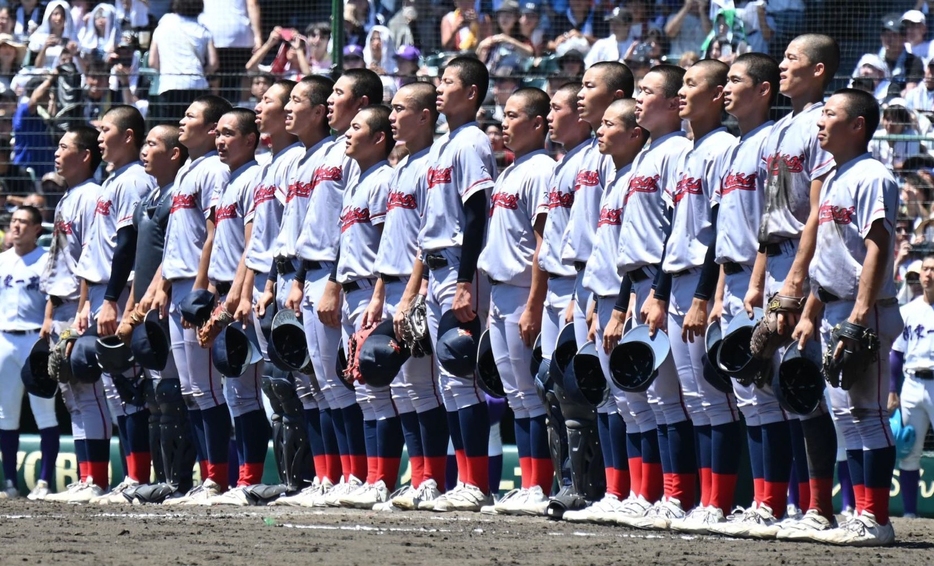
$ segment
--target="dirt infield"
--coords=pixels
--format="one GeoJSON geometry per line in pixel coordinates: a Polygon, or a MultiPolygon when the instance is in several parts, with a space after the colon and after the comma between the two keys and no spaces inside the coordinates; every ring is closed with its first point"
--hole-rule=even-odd
{"type": "Polygon", "coordinates": [[[462,566],[472,564],[522,564],[574,566],[596,564],[714,564],[721,565],[844,564],[851,566],[870,564],[930,564],[934,553],[934,521],[895,519],[898,545],[883,549],[831,548],[812,544],[738,540],[644,532],[593,525],[575,525],[534,517],[490,517],[472,514],[380,513],[334,509],[320,511],[284,508],[187,508],[169,511],[156,506],[98,507],[16,501],[0,502],[0,564],[175,565],[284,565],[330,564],[371,566],[423,564],[462,566]]]}

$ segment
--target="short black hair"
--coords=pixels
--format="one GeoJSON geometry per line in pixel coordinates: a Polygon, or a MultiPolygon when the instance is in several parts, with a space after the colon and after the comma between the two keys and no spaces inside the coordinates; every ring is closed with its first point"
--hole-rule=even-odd
{"type": "Polygon", "coordinates": [[[853,119],[860,117],[864,118],[865,126],[865,143],[870,141],[879,125],[881,112],[877,101],[873,95],[861,90],[850,88],[844,88],[834,92],[834,96],[842,96],[845,101],[845,108],[848,118],[853,119]]]}
{"type": "Polygon", "coordinates": [[[714,59],[702,59],[693,64],[692,67],[696,67],[701,69],[705,72],[705,77],[709,84],[716,86],[725,86],[727,82],[727,78],[730,67],[721,61],[714,59]]]}
{"type": "Polygon", "coordinates": [[[185,17],[196,17],[202,13],[204,9],[204,4],[203,0],[172,0],[171,5],[171,11],[185,17]]]}
{"type": "Polygon", "coordinates": [[[75,143],[80,151],[90,151],[90,169],[89,173],[93,174],[98,168],[102,161],[102,156],[100,147],[98,142],[99,132],[93,127],[83,124],[78,124],[70,126],[66,133],[73,134],[75,143]]]}
{"type": "Polygon", "coordinates": [[[424,82],[414,82],[403,86],[399,89],[399,93],[403,93],[412,99],[419,111],[427,109],[429,110],[431,118],[433,124],[437,122],[439,115],[437,108],[436,101],[437,93],[435,88],[432,84],[424,82]]]}
{"type": "Polygon", "coordinates": [[[17,212],[21,210],[28,212],[31,218],[30,223],[34,225],[41,225],[43,221],[43,217],[41,211],[37,207],[29,205],[21,205],[16,208],[17,212]]]}
{"type": "Polygon", "coordinates": [[[206,124],[216,124],[223,115],[232,109],[232,105],[224,98],[214,95],[209,94],[200,96],[193,101],[192,104],[197,103],[203,106],[203,117],[206,124]]]}
{"type": "Polygon", "coordinates": [[[618,115],[627,129],[632,129],[636,127],[639,127],[635,116],[635,108],[636,104],[633,99],[616,99],[608,106],[608,110],[611,109],[618,113],[618,115]]]}
{"type": "Polygon", "coordinates": [[[180,163],[184,163],[189,158],[188,148],[181,143],[179,139],[179,127],[174,124],[161,124],[154,127],[154,128],[160,128],[163,134],[159,136],[161,140],[169,150],[178,149],[180,153],[180,163]]]}
{"type": "Polygon", "coordinates": [[[300,83],[304,84],[309,86],[308,98],[312,105],[326,105],[327,99],[333,91],[334,81],[328,77],[321,75],[308,75],[301,79],[300,83]]]}
{"type": "Polygon", "coordinates": [[[347,78],[351,81],[351,94],[356,100],[366,96],[368,105],[374,105],[381,104],[383,100],[383,86],[380,77],[373,71],[369,69],[351,69],[344,72],[343,76],[347,78]]]}
{"type": "Polygon", "coordinates": [[[103,115],[112,117],[114,124],[123,131],[131,130],[133,132],[134,144],[137,152],[141,149],[145,138],[145,121],[142,115],[135,106],[127,105],[114,105],[103,115]]]}
{"type": "Polygon", "coordinates": [[[488,68],[478,58],[467,56],[458,56],[451,60],[445,68],[452,68],[457,72],[457,76],[464,85],[468,86],[476,86],[477,92],[476,110],[481,107],[489,89],[490,77],[488,68]]]}
{"type": "Polygon", "coordinates": [[[826,87],[833,79],[839,67],[840,61],[840,50],[839,45],[834,38],[821,34],[804,34],[795,38],[793,41],[799,43],[810,64],[815,65],[818,63],[823,63],[825,69],[823,86],[826,87]]]}
{"type": "Polygon", "coordinates": [[[602,71],[603,75],[603,79],[610,91],[620,90],[624,92],[624,98],[630,98],[633,96],[635,84],[634,75],[628,66],[622,63],[614,61],[606,61],[596,63],[589,68],[602,71]]]}
{"type": "Polygon", "coordinates": [[[509,98],[522,97],[522,109],[530,118],[541,117],[547,126],[546,118],[550,110],[550,100],[547,94],[543,90],[533,87],[526,87],[516,90],[509,98]]]}
{"type": "Polygon", "coordinates": [[[656,73],[662,76],[663,80],[662,95],[669,99],[677,96],[683,82],[683,78],[686,71],[683,67],[670,64],[660,64],[651,67],[648,73],[656,73]]]}
{"type": "Polygon", "coordinates": [[[275,86],[279,86],[283,87],[283,93],[279,97],[280,104],[284,107],[288,103],[291,91],[295,86],[296,82],[288,79],[281,79],[275,81],[270,87],[270,89],[275,86]]]}
{"type": "Polygon", "coordinates": [[[575,100],[574,107],[575,112],[577,111],[576,104],[576,100],[578,95],[582,89],[582,84],[578,81],[573,82],[567,82],[562,85],[557,89],[556,89],[554,94],[558,94],[560,92],[567,93],[573,102],[575,100]]]}
{"type": "Polygon", "coordinates": [[[766,83],[770,84],[770,91],[771,95],[770,104],[775,104],[779,94],[780,73],[779,64],[774,58],[766,54],[754,52],[750,52],[741,55],[734,60],[734,64],[744,64],[746,73],[753,81],[755,85],[766,83]]]}
{"type": "Polygon", "coordinates": [[[369,105],[361,109],[360,113],[364,114],[364,121],[372,133],[383,133],[386,141],[384,158],[389,155],[395,145],[395,140],[392,133],[392,128],[389,120],[390,110],[387,106],[380,104],[369,105]]]}
{"type": "Polygon", "coordinates": [[[253,135],[255,140],[254,145],[254,151],[258,144],[260,135],[256,122],[256,113],[250,109],[237,107],[230,110],[224,116],[229,115],[235,117],[237,131],[241,134],[245,136],[253,135]]]}

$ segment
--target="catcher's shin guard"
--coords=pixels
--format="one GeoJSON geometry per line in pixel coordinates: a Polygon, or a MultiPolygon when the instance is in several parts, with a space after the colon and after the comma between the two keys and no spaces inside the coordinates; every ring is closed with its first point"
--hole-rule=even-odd
{"type": "Polygon", "coordinates": [[[153,469],[155,473],[157,483],[166,483],[164,464],[161,451],[161,411],[156,397],[155,388],[155,383],[152,379],[147,379],[144,384],[144,391],[146,407],[149,411],[148,429],[153,469]]]}
{"type": "Polygon", "coordinates": [[[545,406],[549,450],[553,466],[559,480],[559,488],[570,483],[570,472],[568,458],[568,446],[566,426],[557,395],[555,391],[556,385],[550,378],[549,372],[550,360],[543,360],[535,377],[536,389],[545,406]]]}
{"type": "Polygon", "coordinates": [[[303,405],[296,392],[294,380],[291,375],[275,368],[271,368],[269,379],[269,389],[276,399],[281,410],[281,431],[277,436],[277,465],[288,493],[301,489],[305,474],[312,469],[310,446],[308,442],[304,418],[303,405]]]}
{"type": "Polygon", "coordinates": [[[160,443],[162,464],[166,483],[170,484],[176,491],[187,492],[192,486],[192,472],[196,457],[196,450],[193,442],[191,426],[187,413],[186,403],[182,394],[179,379],[161,379],[154,390],[161,414],[160,419],[160,443]]]}

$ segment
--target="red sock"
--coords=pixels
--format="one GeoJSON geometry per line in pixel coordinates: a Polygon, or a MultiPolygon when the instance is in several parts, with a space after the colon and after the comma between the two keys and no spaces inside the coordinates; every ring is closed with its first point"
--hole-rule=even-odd
{"type": "Polygon", "coordinates": [[[350,455],[351,470],[351,474],[359,480],[363,481],[368,478],[368,459],[366,455],[350,455]]]}
{"type": "Polygon", "coordinates": [[[320,480],[326,475],[327,471],[327,456],[323,455],[313,455],[313,462],[315,474],[320,480]]]}
{"type": "Polygon", "coordinates": [[[770,482],[763,480],[763,489],[760,502],[772,509],[773,515],[777,518],[786,512],[788,489],[788,484],[784,482],[770,482]]]}
{"type": "Polygon", "coordinates": [[[880,525],[886,525],[889,521],[889,507],[890,491],[888,487],[882,488],[874,488],[864,487],[864,497],[862,503],[863,511],[873,514],[880,525]]]}
{"type": "Polygon", "coordinates": [[[86,479],[93,478],[94,484],[104,489],[108,488],[110,484],[109,479],[109,461],[104,461],[100,462],[87,462],[88,467],[86,479]]]}
{"type": "Polygon", "coordinates": [[[673,488],[674,479],[673,478],[673,474],[669,473],[663,473],[663,496],[667,497],[671,495],[673,488]]]}
{"type": "Polygon", "coordinates": [[[413,488],[418,488],[424,478],[425,460],[424,456],[412,456],[409,458],[411,469],[411,484],[413,488]]]}
{"type": "Polygon", "coordinates": [[[643,462],[642,467],[642,482],[639,495],[652,504],[660,499],[665,490],[664,479],[667,475],[663,474],[661,464],[643,462]]]}
{"type": "Polygon", "coordinates": [[[827,518],[833,518],[832,494],[833,480],[831,476],[830,478],[818,478],[809,480],[811,497],[810,500],[809,509],[817,509],[820,514],[827,518]]]}
{"type": "Polygon", "coordinates": [[[468,483],[479,488],[481,492],[485,494],[489,493],[489,457],[485,455],[483,456],[465,456],[467,466],[469,473],[470,480],[468,483]]]}
{"type": "Polygon", "coordinates": [[[866,509],[868,502],[869,492],[871,488],[866,488],[864,484],[853,484],[853,488],[856,506],[855,511],[858,513],[866,509]]]}
{"type": "MultiPolygon", "coordinates": [[[[459,481],[463,483],[471,483],[469,473],[466,456],[464,450],[455,450],[455,457],[458,470],[457,476],[459,481]]],[[[443,482],[443,477],[441,478],[435,478],[441,480],[443,482]]]]}
{"type": "Polygon", "coordinates": [[[202,460],[204,461],[199,461],[199,465],[200,473],[202,480],[206,479],[210,476],[208,471],[209,465],[207,460],[202,460]]]}
{"type": "Polygon", "coordinates": [[[132,452],[126,455],[127,471],[129,477],[139,483],[144,484],[149,483],[151,472],[151,454],[148,452],[132,452]]]}
{"type": "Polygon", "coordinates": [[[351,455],[340,454],[341,472],[341,476],[345,481],[349,481],[349,477],[352,473],[351,455]]]}
{"type": "Polygon", "coordinates": [[[671,491],[668,494],[670,498],[676,499],[680,502],[682,509],[688,510],[694,506],[696,497],[696,485],[697,479],[696,474],[678,474],[674,473],[670,475],[672,479],[671,491]]]}
{"type": "Polygon", "coordinates": [[[377,457],[378,470],[376,477],[376,481],[382,480],[390,492],[394,491],[398,477],[399,468],[401,463],[401,458],[377,457]]]}
{"type": "Polygon", "coordinates": [[[732,509],[734,495],[737,478],[736,474],[723,474],[711,473],[711,487],[710,504],[718,508],[726,514],[732,509]]]}
{"type": "Polygon", "coordinates": [[[264,463],[243,463],[239,469],[239,473],[238,486],[245,486],[254,485],[262,483],[262,479],[264,468],[264,463]]]}
{"type": "MultiPolygon", "coordinates": [[[[374,484],[379,478],[379,459],[376,457],[372,457],[366,456],[366,470],[365,483],[370,484],[374,484]]],[[[361,476],[357,476],[359,480],[361,476]]]]}
{"type": "Polygon", "coordinates": [[[90,473],[90,462],[79,462],[78,465],[79,477],[79,481],[85,481],[90,473]]]}
{"type": "Polygon", "coordinates": [[[616,486],[616,471],[613,467],[609,466],[605,468],[606,490],[607,495],[613,495],[620,499],[620,493],[618,493],[616,486]]]}
{"type": "Polygon", "coordinates": [[[700,480],[701,506],[706,507],[711,503],[712,481],[712,468],[699,468],[700,480]]]}
{"type": "Polygon", "coordinates": [[[614,480],[615,490],[619,492],[618,498],[621,500],[625,499],[629,494],[631,490],[631,477],[628,469],[614,469],[614,480]]]}
{"type": "Polygon", "coordinates": [[[323,475],[322,480],[326,477],[330,482],[335,483],[339,482],[342,474],[341,471],[342,464],[340,456],[336,454],[325,454],[325,469],[320,472],[319,476],[323,475]]]}
{"type": "Polygon", "coordinates": [[[443,485],[446,472],[447,458],[446,454],[441,456],[428,456],[424,457],[424,467],[422,481],[430,479],[435,480],[441,487],[443,485]]]}
{"type": "Polygon", "coordinates": [[[754,478],[753,481],[754,492],[754,496],[753,500],[755,503],[759,503],[763,502],[765,486],[765,482],[764,478],[754,478]]]}
{"type": "MultiPolygon", "coordinates": [[[[630,475],[630,492],[638,492],[641,490],[643,479],[643,466],[641,457],[628,459],[628,467],[630,475]]],[[[625,495],[628,497],[629,493],[625,495]]]]}
{"type": "Polygon", "coordinates": [[[519,457],[520,473],[520,488],[527,489],[532,486],[533,476],[532,465],[532,461],[531,457],[519,457]]]}
{"type": "Polygon", "coordinates": [[[800,478],[797,484],[799,505],[801,506],[801,511],[806,512],[811,506],[811,487],[808,481],[800,478]]]}
{"type": "Polygon", "coordinates": [[[228,463],[214,463],[208,462],[207,464],[208,472],[207,477],[217,483],[221,490],[225,490],[228,483],[228,463]]]}
{"type": "Polygon", "coordinates": [[[543,493],[547,496],[550,494],[554,481],[554,473],[553,464],[550,458],[530,458],[531,462],[532,476],[530,487],[537,485],[541,488],[543,493]]]}

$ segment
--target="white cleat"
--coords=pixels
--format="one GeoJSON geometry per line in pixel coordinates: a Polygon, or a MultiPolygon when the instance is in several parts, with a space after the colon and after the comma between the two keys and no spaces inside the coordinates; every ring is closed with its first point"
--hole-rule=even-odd
{"type": "Polygon", "coordinates": [[[0,499],[14,499],[22,497],[18,489],[12,480],[4,480],[3,488],[0,492],[0,499]]]}
{"type": "Polygon", "coordinates": [[[671,520],[670,527],[673,531],[697,534],[705,534],[709,533],[711,527],[718,524],[725,523],[726,520],[721,510],[713,506],[703,507],[697,506],[682,519],[671,520]]]}
{"type": "Polygon", "coordinates": [[[795,540],[814,541],[818,540],[816,537],[817,533],[837,528],[837,524],[835,518],[831,519],[826,518],[819,514],[820,513],[813,509],[808,511],[799,519],[787,519],[781,522],[781,528],[775,538],[781,540],[795,540]]]}
{"type": "Polygon", "coordinates": [[[764,504],[758,504],[754,503],[750,508],[732,515],[724,522],[709,526],[709,533],[739,538],[768,539],[774,539],[781,528],[781,522],[774,516],[770,507],[764,504]]]}
{"type": "Polygon", "coordinates": [[[254,505],[247,493],[248,486],[240,486],[229,490],[222,494],[205,499],[199,502],[201,505],[214,506],[222,505],[249,506],[254,505]]]}
{"type": "Polygon", "coordinates": [[[27,499],[31,501],[40,501],[45,499],[51,492],[47,482],[44,480],[38,480],[34,487],[27,496],[27,499]]]}
{"type": "Polygon", "coordinates": [[[496,515],[505,515],[512,514],[518,507],[524,503],[528,495],[528,490],[525,488],[516,488],[508,492],[501,498],[490,505],[484,505],[480,510],[481,514],[496,515]]]}
{"type": "Polygon", "coordinates": [[[836,528],[814,532],[812,540],[829,544],[844,546],[887,546],[893,544],[895,540],[895,533],[891,521],[884,525],[880,525],[873,514],[864,511],[836,528]]]}
{"type": "Polygon", "coordinates": [[[571,510],[567,511],[563,514],[562,519],[569,522],[615,523],[615,513],[624,508],[624,502],[619,501],[618,497],[612,494],[606,494],[601,500],[594,503],[584,509],[575,511],[571,510]]]}
{"type": "Polygon", "coordinates": [[[111,491],[91,500],[89,503],[101,505],[112,505],[131,504],[133,499],[133,493],[140,485],[136,480],[126,477],[121,483],[114,487],[111,491]]]}
{"type": "Polygon", "coordinates": [[[323,499],[324,505],[331,507],[339,507],[341,498],[351,493],[361,486],[363,482],[351,474],[348,481],[341,480],[341,482],[334,486],[330,491],[323,499]]]}
{"type": "Polygon", "coordinates": [[[541,487],[536,485],[528,489],[526,500],[521,506],[517,506],[517,514],[533,516],[544,516],[550,499],[546,496],[541,487]]]}
{"type": "Polygon", "coordinates": [[[162,504],[170,506],[175,505],[199,505],[211,498],[222,494],[221,487],[215,482],[209,478],[200,485],[195,487],[184,496],[165,500],[162,504]]]}
{"type": "Polygon", "coordinates": [[[104,494],[104,490],[94,483],[93,477],[88,476],[85,481],[81,481],[68,485],[65,491],[54,494],[50,494],[44,499],[47,501],[53,501],[69,503],[86,503],[104,494]]]}
{"type": "Polygon", "coordinates": [[[462,488],[445,494],[446,496],[443,500],[436,503],[433,510],[437,512],[464,511],[478,512],[486,505],[492,505],[492,495],[484,494],[478,487],[468,484],[462,484],[462,488]]]}
{"type": "Polygon", "coordinates": [[[674,498],[669,498],[657,503],[640,518],[635,518],[625,523],[629,526],[641,529],[650,529],[665,530],[669,529],[672,521],[678,519],[683,519],[686,515],[685,511],[682,509],[680,501],[674,498]]]}
{"type": "MultiPolygon", "coordinates": [[[[435,501],[442,496],[436,482],[433,478],[427,480],[423,480],[417,489],[416,499],[414,501],[414,507],[410,508],[413,510],[433,510],[435,501]]],[[[394,501],[395,504],[403,509],[408,509],[403,505],[399,505],[398,502],[394,501]]]]}
{"type": "MultiPolygon", "coordinates": [[[[466,486],[459,481],[454,488],[447,492],[441,494],[436,485],[435,484],[435,489],[438,493],[438,495],[431,499],[422,499],[418,505],[418,510],[434,511],[436,505],[442,504],[444,502],[450,497],[454,496],[460,492],[466,486]]],[[[421,487],[425,485],[424,481],[421,487]]]]}
{"type": "Polygon", "coordinates": [[[345,507],[364,509],[371,509],[376,505],[382,503],[387,502],[389,495],[388,490],[383,480],[380,480],[374,484],[364,484],[352,492],[340,498],[340,506],[345,507]]]}
{"type": "Polygon", "coordinates": [[[628,499],[613,513],[613,519],[617,524],[625,526],[633,526],[634,523],[642,521],[648,513],[653,512],[655,506],[662,502],[650,503],[641,496],[637,497],[628,499]]]}
{"type": "Polygon", "coordinates": [[[328,490],[333,487],[330,481],[325,479],[322,483],[316,476],[312,484],[298,492],[291,495],[282,495],[276,499],[269,503],[269,505],[280,506],[313,507],[315,498],[321,496],[322,490],[326,485],[328,490]]]}

